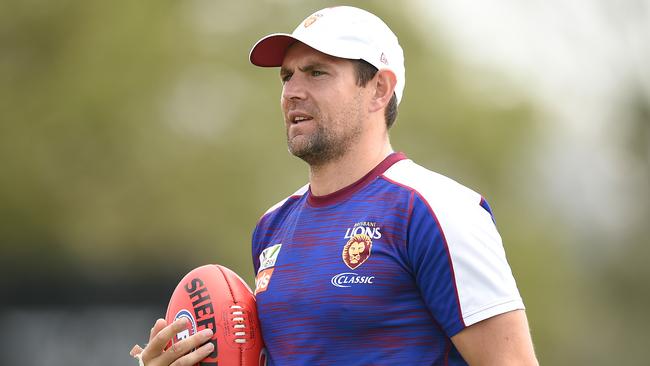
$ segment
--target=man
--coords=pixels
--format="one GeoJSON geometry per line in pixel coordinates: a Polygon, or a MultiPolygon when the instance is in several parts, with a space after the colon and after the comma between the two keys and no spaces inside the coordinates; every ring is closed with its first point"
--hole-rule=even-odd
{"type": "MultiPolygon", "coordinates": [[[[489,206],[480,195],[447,178],[420,167],[401,153],[394,153],[387,134],[395,119],[405,83],[403,52],[393,32],[377,16],[353,7],[332,7],[313,13],[290,34],[272,34],[260,40],[253,48],[249,58],[254,65],[279,68],[282,85],[281,105],[284,116],[289,151],[309,164],[309,183],[267,211],[255,227],[252,245],[258,310],[270,365],[537,365],[522,301],[512,275],[489,206]]],[[[148,366],[192,364],[209,351],[184,352],[205,341],[196,336],[174,352],[161,352],[161,347],[182,324],[158,322],[152,330],[153,345],[141,353],[148,366]]]]}

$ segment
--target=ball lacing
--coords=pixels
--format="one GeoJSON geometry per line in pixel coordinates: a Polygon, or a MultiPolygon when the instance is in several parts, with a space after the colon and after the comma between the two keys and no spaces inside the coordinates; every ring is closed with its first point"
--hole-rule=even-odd
{"type": "Polygon", "coordinates": [[[235,311],[231,311],[232,321],[237,323],[233,325],[235,338],[234,341],[239,344],[243,344],[247,342],[246,335],[247,337],[246,328],[246,322],[244,316],[243,307],[238,305],[232,305],[230,308],[235,311]]]}

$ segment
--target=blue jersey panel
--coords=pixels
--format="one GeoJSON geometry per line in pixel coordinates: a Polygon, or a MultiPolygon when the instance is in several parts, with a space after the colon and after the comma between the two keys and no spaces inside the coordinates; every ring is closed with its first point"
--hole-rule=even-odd
{"type": "Polygon", "coordinates": [[[253,235],[253,255],[257,280],[256,293],[262,329],[271,365],[423,365],[465,365],[462,359],[449,359],[453,347],[447,333],[457,332],[462,325],[451,280],[451,271],[441,234],[430,213],[413,191],[392,183],[375,174],[369,182],[344,200],[322,205],[309,203],[309,193],[291,197],[261,219],[253,235]],[[448,297],[436,308],[437,314],[432,314],[418,286],[434,290],[427,298],[448,297]],[[423,244],[411,249],[408,244],[409,235],[418,240],[424,239],[423,244]],[[426,226],[428,230],[415,230],[413,225],[426,226]],[[446,284],[440,288],[435,288],[435,283],[446,284]]]}
{"type": "Polygon", "coordinates": [[[424,300],[436,320],[442,327],[448,336],[453,336],[465,327],[462,319],[452,263],[445,236],[437,222],[432,210],[419,194],[415,194],[411,223],[408,234],[409,238],[409,253],[413,267],[417,285],[420,290],[424,300]]]}
{"type": "Polygon", "coordinates": [[[392,154],[358,182],[328,196],[314,197],[306,186],[268,211],[260,220],[253,234],[252,252],[256,281],[256,297],[263,336],[267,347],[270,365],[284,366],[297,365],[467,365],[451,342],[451,337],[471,325],[488,318],[523,306],[488,205],[480,195],[445,177],[424,169],[400,154],[392,154]]]}

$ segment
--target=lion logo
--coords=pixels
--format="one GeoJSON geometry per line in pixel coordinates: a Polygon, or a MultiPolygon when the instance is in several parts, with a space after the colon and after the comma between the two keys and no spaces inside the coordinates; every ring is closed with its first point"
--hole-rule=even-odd
{"type": "Polygon", "coordinates": [[[369,257],[371,253],[372,243],[371,239],[368,235],[362,234],[352,236],[344,247],[342,253],[342,258],[344,262],[349,268],[354,270],[366,261],[369,257]]]}

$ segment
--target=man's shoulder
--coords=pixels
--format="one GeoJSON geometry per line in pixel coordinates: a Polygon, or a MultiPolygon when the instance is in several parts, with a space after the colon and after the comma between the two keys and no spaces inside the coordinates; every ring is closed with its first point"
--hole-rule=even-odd
{"type": "Polygon", "coordinates": [[[424,167],[408,159],[399,162],[395,164],[384,173],[384,177],[396,184],[415,191],[427,201],[459,201],[480,202],[482,198],[480,194],[453,179],[424,167]]]}
{"type": "Polygon", "coordinates": [[[264,217],[272,213],[277,211],[288,204],[295,202],[299,198],[303,197],[307,193],[309,188],[309,184],[305,184],[305,185],[301,187],[292,194],[286,197],[272,206],[268,210],[267,208],[266,212],[261,216],[264,217]]]}

